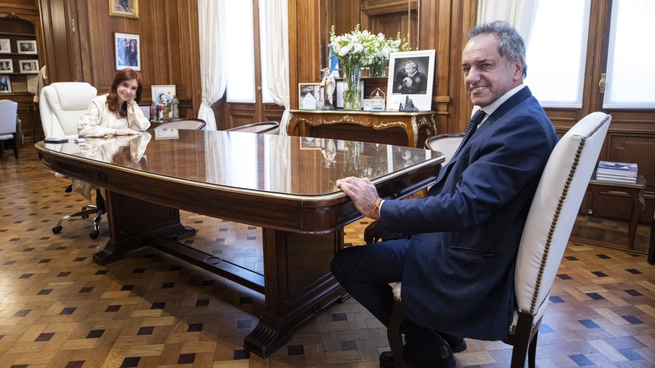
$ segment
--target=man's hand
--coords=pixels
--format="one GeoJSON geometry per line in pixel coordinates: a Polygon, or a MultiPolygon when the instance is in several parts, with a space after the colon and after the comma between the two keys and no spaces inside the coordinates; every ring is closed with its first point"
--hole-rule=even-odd
{"type": "Polygon", "coordinates": [[[114,135],[117,136],[136,135],[141,135],[142,133],[138,131],[127,128],[125,129],[119,129],[115,131],[114,135]]]}
{"type": "Polygon", "coordinates": [[[408,76],[409,77],[405,77],[403,81],[404,85],[408,87],[411,87],[413,83],[413,79],[412,78],[408,76]]]}
{"type": "Polygon", "coordinates": [[[346,178],[337,180],[337,188],[343,190],[345,194],[349,196],[360,213],[365,216],[370,216],[374,209],[377,201],[379,198],[375,187],[368,178],[362,178],[348,177],[346,178]]]}

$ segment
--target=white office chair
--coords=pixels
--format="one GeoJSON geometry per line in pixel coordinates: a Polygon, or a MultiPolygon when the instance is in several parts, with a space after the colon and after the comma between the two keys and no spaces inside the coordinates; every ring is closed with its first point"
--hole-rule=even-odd
{"type": "MultiPolygon", "coordinates": [[[[595,167],[612,117],[598,111],[587,116],[570,129],[557,145],[550,156],[541,178],[529,211],[519,247],[515,271],[515,290],[517,302],[512,323],[509,327],[508,343],[513,346],[511,368],[523,368],[527,355],[529,367],[535,368],[536,349],[538,333],[547,304],[549,293],[565,250],[582,200],[592,173],[595,167]]],[[[402,341],[399,329],[404,317],[401,301],[401,293],[402,283],[397,283],[394,289],[395,298],[393,314],[389,323],[388,336],[396,367],[404,367],[402,341]]]]}
{"type": "MultiPolygon", "coordinates": [[[[44,133],[46,138],[66,138],[72,140],[78,138],[77,122],[86,111],[92,101],[97,95],[97,89],[88,83],[70,82],[54,83],[42,89],[39,101],[40,115],[44,133]]],[[[102,214],[106,212],[103,199],[98,188],[91,188],[96,190],[96,204],[82,207],[82,211],[62,217],[52,231],[56,234],[62,231],[62,223],[70,218],[77,217],[87,218],[92,215],[94,216],[94,229],[89,235],[93,240],[99,236],[99,226],[102,214]]],[[[60,151],[64,147],[78,147],[77,146],[59,146],[60,151]]],[[[65,192],[70,192],[74,186],[70,186],[65,192]]],[[[82,193],[86,197],[90,200],[90,194],[82,193]]],[[[60,174],[54,173],[59,177],[64,177],[60,174]]]]}
{"type": "Polygon", "coordinates": [[[460,144],[465,134],[456,133],[454,134],[442,134],[430,137],[426,139],[425,145],[425,149],[431,149],[429,150],[440,152],[444,154],[445,158],[444,162],[442,163],[442,167],[446,165],[450,160],[456,151],[460,144]]]}
{"type": "Polygon", "coordinates": [[[258,122],[246,125],[234,127],[226,130],[232,132],[247,132],[260,133],[275,134],[279,134],[279,123],[272,121],[265,122],[258,122]]]}
{"type": "Polygon", "coordinates": [[[17,128],[18,119],[17,116],[17,108],[18,104],[16,102],[9,100],[0,100],[0,158],[3,158],[5,149],[4,144],[5,141],[11,141],[13,147],[15,158],[18,159],[19,155],[19,149],[20,137],[18,137],[17,128]]]}

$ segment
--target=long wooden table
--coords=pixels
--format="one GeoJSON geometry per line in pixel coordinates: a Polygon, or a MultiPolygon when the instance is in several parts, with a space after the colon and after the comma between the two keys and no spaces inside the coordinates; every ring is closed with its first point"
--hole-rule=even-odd
{"type": "Polygon", "coordinates": [[[245,338],[244,347],[265,358],[289,340],[294,329],[330,304],[348,296],[331,274],[330,265],[333,256],[343,245],[343,226],[361,217],[345,193],[335,189],[335,180],[348,176],[366,176],[372,179],[382,197],[402,198],[426,187],[435,180],[443,155],[421,149],[325,139],[230,132],[180,131],[171,132],[152,131],[129,142],[91,141],[81,147],[73,143],[51,145],[39,142],[35,145],[42,163],[53,171],[106,188],[110,241],[92,259],[101,266],[122,259],[131,251],[144,246],[152,246],[264,294],[265,310],[256,328],[245,338]],[[181,225],[179,209],[263,227],[264,273],[257,273],[177,242],[181,238],[195,235],[194,229],[181,225]]]}

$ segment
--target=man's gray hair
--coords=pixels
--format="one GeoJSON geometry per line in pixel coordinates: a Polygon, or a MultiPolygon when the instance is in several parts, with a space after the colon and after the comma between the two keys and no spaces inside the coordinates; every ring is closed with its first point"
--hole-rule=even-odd
{"type": "Polygon", "coordinates": [[[495,21],[479,25],[467,32],[467,37],[469,40],[478,35],[483,34],[492,34],[499,38],[499,46],[498,51],[501,56],[505,57],[511,62],[517,62],[521,60],[524,62],[523,77],[524,79],[527,75],[526,49],[524,40],[512,26],[508,22],[502,21],[495,21]]]}

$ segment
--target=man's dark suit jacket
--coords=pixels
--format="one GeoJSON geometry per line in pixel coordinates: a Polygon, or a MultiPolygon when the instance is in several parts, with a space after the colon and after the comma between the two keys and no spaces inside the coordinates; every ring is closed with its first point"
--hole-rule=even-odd
{"type": "Polygon", "coordinates": [[[484,340],[501,340],[507,338],[515,304],[514,285],[514,264],[527,213],[543,170],[551,152],[558,140],[554,127],[528,88],[524,87],[504,103],[481,125],[449,167],[445,177],[430,189],[427,198],[408,200],[387,200],[382,204],[381,224],[386,230],[402,232],[412,238],[400,240],[409,243],[402,279],[402,294],[403,306],[409,318],[416,323],[450,334],[484,340]]]}

